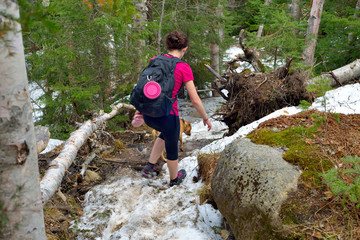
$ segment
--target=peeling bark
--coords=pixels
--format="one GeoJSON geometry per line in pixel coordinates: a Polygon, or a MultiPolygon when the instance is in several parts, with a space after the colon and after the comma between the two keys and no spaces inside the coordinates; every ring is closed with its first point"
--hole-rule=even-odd
{"type": "Polygon", "coordinates": [[[104,123],[112,118],[118,114],[121,108],[134,109],[132,105],[125,104],[120,102],[118,105],[114,106],[112,110],[109,114],[105,113],[95,119],[86,121],[80,128],[71,134],[70,138],[66,141],[62,150],[58,157],[56,158],[50,163],[49,168],[46,172],[40,183],[40,188],[42,196],[43,203],[46,203],[56,191],[60,185],[65,172],[70,166],[75,158],[79,149],[93,133],[97,129],[101,127],[104,123]]]}
{"type": "Polygon", "coordinates": [[[18,21],[19,17],[19,7],[16,1],[5,0],[0,2],[0,45],[0,212],[1,218],[0,239],[31,239],[42,240],[46,239],[43,210],[40,194],[38,164],[33,119],[28,87],[22,36],[21,31],[21,27],[18,21]]]}

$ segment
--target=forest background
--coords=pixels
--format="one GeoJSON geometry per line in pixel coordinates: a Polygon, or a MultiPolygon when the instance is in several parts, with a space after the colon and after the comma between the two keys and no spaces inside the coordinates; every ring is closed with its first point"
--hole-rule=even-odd
{"type": "MultiPolygon", "coordinates": [[[[42,89],[44,94],[31,104],[41,112],[35,124],[49,126],[52,138],[67,139],[80,122],[91,119],[102,109],[108,112],[117,101],[125,102],[141,71],[152,56],[166,52],[162,40],[165,34],[175,29],[182,31],[190,37],[190,47],[184,59],[193,68],[197,89],[209,89],[214,78],[203,65],[210,63],[213,69],[220,72],[225,69],[223,58],[225,50],[234,45],[241,29],[245,30],[244,44],[258,53],[258,57],[264,64],[260,71],[272,72],[288,57],[293,56],[292,68],[308,70],[309,78],[322,72],[336,69],[352,62],[358,57],[360,50],[360,23],[359,16],[360,0],[323,0],[303,1],[299,0],[207,1],[163,0],[159,1],[99,0],[40,0],[1,0],[0,5],[0,77],[1,99],[0,104],[1,142],[0,147],[1,163],[0,236],[10,239],[13,233],[18,232],[16,237],[35,233],[33,239],[45,239],[41,194],[38,184],[39,180],[32,112],[28,97],[27,78],[31,85],[42,89]],[[312,19],[310,7],[324,4],[321,16],[321,22],[318,35],[307,34],[312,19]],[[312,52],[314,59],[309,63],[304,54],[315,38],[316,48],[312,52]],[[25,48],[25,62],[23,52],[22,43],[25,48]]],[[[109,125],[110,130],[118,130],[125,126],[128,116],[120,113],[109,125]]],[[[55,163],[57,167],[65,166],[55,163]]]]}
{"type": "MultiPolygon", "coordinates": [[[[311,75],[315,76],[322,72],[336,69],[355,60],[360,52],[360,41],[359,0],[337,0],[325,1],[322,13],[313,66],[304,66],[302,54],[306,46],[306,33],[312,1],[292,0],[278,0],[268,1],[255,0],[247,1],[197,0],[143,0],[139,1],[123,0],[82,0],[30,1],[20,0],[19,4],[28,78],[30,83],[42,89],[45,93],[34,103],[42,113],[35,124],[49,126],[52,138],[67,139],[70,133],[75,130],[77,123],[91,118],[93,113],[101,109],[109,112],[112,104],[120,100],[125,102],[143,68],[152,56],[167,52],[163,42],[164,35],[176,28],[190,37],[190,47],[183,60],[189,64],[193,70],[196,85],[198,89],[210,88],[213,77],[203,64],[209,64],[220,73],[226,67],[222,61],[225,50],[234,44],[241,29],[246,29],[246,45],[257,50],[260,58],[266,66],[265,72],[272,72],[288,57],[293,56],[294,60],[292,66],[297,69],[309,69],[311,75]]],[[[119,115],[110,124],[110,128],[122,128],[122,123],[128,120],[126,116],[119,115]]]]}

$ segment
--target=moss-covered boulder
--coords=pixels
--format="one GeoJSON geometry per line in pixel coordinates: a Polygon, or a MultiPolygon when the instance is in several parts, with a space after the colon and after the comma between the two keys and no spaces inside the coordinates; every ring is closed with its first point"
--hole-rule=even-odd
{"type": "Polygon", "coordinates": [[[213,197],[220,211],[228,222],[237,240],[238,239],[277,239],[281,238],[276,232],[277,229],[281,228],[281,221],[279,215],[282,203],[287,199],[289,192],[296,190],[300,171],[294,166],[283,160],[282,156],[283,152],[265,145],[257,145],[251,142],[247,139],[238,139],[231,144],[228,145],[222,153],[219,159],[213,175],[211,185],[213,197]]]}

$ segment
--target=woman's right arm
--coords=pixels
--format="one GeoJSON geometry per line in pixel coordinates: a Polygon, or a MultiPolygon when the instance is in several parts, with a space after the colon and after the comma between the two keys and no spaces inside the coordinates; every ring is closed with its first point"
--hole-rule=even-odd
{"type": "Polygon", "coordinates": [[[184,84],[188,93],[193,106],[197,111],[199,113],[203,120],[204,126],[207,125],[209,131],[212,127],[212,125],[207,115],[205,109],[199,96],[198,95],[193,81],[185,81],[184,84]]]}

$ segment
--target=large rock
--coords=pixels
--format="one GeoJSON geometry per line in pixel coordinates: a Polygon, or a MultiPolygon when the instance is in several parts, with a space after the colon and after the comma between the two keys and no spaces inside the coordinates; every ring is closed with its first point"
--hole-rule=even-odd
{"type": "Polygon", "coordinates": [[[279,216],[279,212],[282,204],[287,198],[287,194],[297,189],[297,182],[301,172],[295,167],[283,160],[282,155],[284,153],[268,146],[254,144],[247,139],[238,139],[225,148],[218,161],[211,183],[213,197],[220,211],[228,222],[236,238],[245,240],[258,239],[276,239],[279,237],[272,231],[281,228],[281,221],[279,216]]]}

